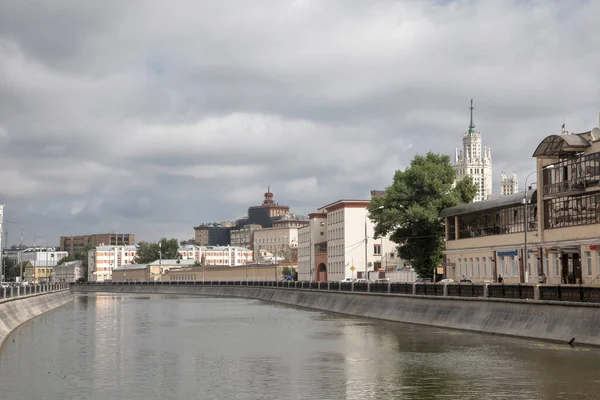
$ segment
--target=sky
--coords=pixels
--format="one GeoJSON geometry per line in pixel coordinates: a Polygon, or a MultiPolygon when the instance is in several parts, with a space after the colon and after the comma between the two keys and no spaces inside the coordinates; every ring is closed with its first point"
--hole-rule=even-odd
{"type": "Polygon", "coordinates": [[[597,126],[600,109],[600,42],[597,31],[600,1],[486,0],[482,1],[384,0],[203,0],[56,1],[4,0],[0,3],[0,204],[5,204],[5,234],[10,245],[19,242],[22,230],[25,244],[57,245],[61,235],[109,232],[135,233],[137,240],[156,240],[162,237],[193,238],[193,227],[204,222],[236,219],[246,214],[248,205],[259,205],[269,184],[278,202],[301,214],[340,199],[368,199],[370,190],[390,186],[394,172],[407,166],[415,155],[431,151],[453,155],[469,125],[469,99],[474,98],[474,119],[485,145],[492,148],[494,191],[498,193],[500,173],[518,171],[523,189],[525,176],[536,168],[532,154],[542,138],[559,132],[564,121],[569,132],[583,132],[597,126]]]}

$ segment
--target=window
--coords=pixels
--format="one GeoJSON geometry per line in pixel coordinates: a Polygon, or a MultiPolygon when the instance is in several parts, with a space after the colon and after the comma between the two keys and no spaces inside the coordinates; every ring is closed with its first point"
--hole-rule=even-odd
{"type": "Polygon", "coordinates": [[[549,257],[547,253],[544,258],[544,263],[542,266],[542,272],[545,273],[550,274],[550,270],[549,257]]]}
{"type": "Polygon", "coordinates": [[[514,277],[518,276],[518,256],[513,256],[512,259],[512,274],[510,274],[514,277]]]}
{"type": "Polygon", "coordinates": [[[501,274],[502,276],[506,276],[506,261],[505,256],[501,256],[500,259],[501,274]]]}
{"type": "MultiPolygon", "coordinates": [[[[458,239],[471,238],[523,232],[525,224],[524,211],[524,206],[520,205],[516,205],[508,207],[474,212],[458,216],[458,239]]],[[[537,230],[537,207],[534,203],[527,206],[528,212],[528,230],[533,231],[537,230]]],[[[448,217],[449,220],[454,217],[448,217]]]]}
{"type": "Polygon", "coordinates": [[[555,265],[554,272],[554,276],[556,277],[560,277],[559,269],[560,263],[560,259],[557,253],[554,256],[554,267],[555,265]]]}
{"type": "Polygon", "coordinates": [[[586,225],[600,223],[600,193],[588,194],[579,196],[563,197],[546,200],[545,214],[544,219],[544,226],[548,229],[572,226],[586,225]]]}
{"type": "Polygon", "coordinates": [[[586,251],[584,252],[584,256],[587,272],[587,276],[592,276],[592,260],[591,251],[586,251]]]}
{"type": "Polygon", "coordinates": [[[494,269],[493,271],[494,265],[493,257],[489,257],[489,276],[493,278],[495,278],[494,269]]]}
{"type": "Polygon", "coordinates": [[[483,275],[486,276],[490,276],[492,275],[487,275],[487,257],[482,257],[482,267],[483,275]]]}
{"type": "Polygon", "coordinates": [[[381,245],[379,244],[374,244],[373,249],[373,254],[376,255],[381,255],[381,245]]]}
{"type": "Polygon", "coordinates": [[[480,260],[478,256],[476,259],[475,257],[476,267],[476,275],[477,277],[481,276],[480,273],[480,260]]]}
{"type": "Polygon", "coordinates": [[[462,276],[462,262],[461,258],[458,258],[457,260],[458,270],[459,276],[462,276]]]}
{"type": "Polygon", "coordinates": [[[469,258],[469,264],[468,273],[466,273],[470,276],[473,276],[473,258],[469,258]]]}

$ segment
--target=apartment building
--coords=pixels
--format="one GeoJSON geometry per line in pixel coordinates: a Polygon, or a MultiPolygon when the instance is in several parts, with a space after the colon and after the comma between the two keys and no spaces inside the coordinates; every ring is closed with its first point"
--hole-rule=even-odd
{"type": "Polygon", "coordinates": [[[242,228],[230,231],[230,245],[235,247],[239,247],[251,249],[253,248],[254,238],[254,231],[263,228],[259,225],[255,224],[246,224],[242,228]]]}
{"type": "Polygon", "coordinates": [[[281,258],[291,260],[298,246],[298,228],[286,226],[266,228],[254,231],[254,253],[261,254],[263,250],[271,253],[276,259],[281,258]]]}
{"type": "Polygon", "coordinates": [[[492,200],[445,209],[441,215],[446,219],[446,275],[453,278],[465,275],[475,282],[496,279],[499,274],[509,283],[537,281],[542,272],[546,277],[548,283],[566,283],[600,284],[600,128],[595,128],[590,131],[576,134],[551,135],[542,140],[533,154],[536,159],[536,169],[529,175],[537,177],[538,188],[492,200]]]}
{"type": "Polygon", "coordinates": [[[108,281],[112,280],[112,270],[121,266],[133,264],[136,256],[137,256],[137,246],[105,246],[98,246],[95,248],[88,251],[88,281],[97,282],[108,281]]]}
{"type": "Polygon", "coordinates": [[[197,246],[227,246],[230,242],[230,232],[233,228],[233,224],[224,222],[220,223],[212,223],[204,224],[194,227],[194,241],[197,246]]]}
{"type": "Polygon", "coordinates": [[[220,265],[235,266],[244,265],[253,261],[253,251],[247,248],[232,246],[203,246],[187,245],[182,247],[178,250],[182,260],[192,260],[199,263],[204,263],[207,265],[220,265]]]}
{"type": "Polygon", "coordinates": [[[102,234],[98,234],[62,236],[60,238],[60,249],[67,252],[72,256],[78,253],[85,251],[86,246],[96,247],[102,245],[117,245],[126,246],[135,244],[135,234],[115,233],[104,233],[102,234]]]}
{"type": "Polygon", "coordinates": [[[387,238],[374,239],[374,224],[368,217],[367,207],[371,202],[367,200],[340,200],[318,209],[317,213],[309,214],[309,225],[299,229],[299,279],[308,279],[320,281],[337,281],[347,277],[372,279],[378,277],[380,271],[395,271],[400,265],[404,266],[404,262],[397,258],[396,245],[387,238]],[[394,254],[388,257],[387,253],[394,254]]]}

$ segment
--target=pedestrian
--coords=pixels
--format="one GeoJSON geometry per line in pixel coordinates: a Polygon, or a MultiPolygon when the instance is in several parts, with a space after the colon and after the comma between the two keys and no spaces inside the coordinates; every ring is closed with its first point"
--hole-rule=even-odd
{"type": "Polygon", "coordinates": [[[503,279],[501,275],[499,275],[498,278],[498,283],[503,283],[503,279]]]}

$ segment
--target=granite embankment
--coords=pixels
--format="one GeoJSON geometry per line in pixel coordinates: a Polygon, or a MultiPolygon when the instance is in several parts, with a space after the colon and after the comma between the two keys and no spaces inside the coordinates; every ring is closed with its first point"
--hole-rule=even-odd
{"type": "Polygon", "coordinates": [[[593,304],[544,301],[479,298],[442,297],[387,294],[335,292],[279,288],[227,286],[116,285],[71,285],[71,291],[78,292],[142,293],[243,297],[332,312],[355,316],[457,329],[559,342],[567,342],[574,338],[576,343],[600,347],[600,306],[593,304]]]}
{"type": "Polygon", "coordinates": [[[73,300],[75,296],[67,289],[44,293],[38,293],[30,295],[10,298],[4,300],[0,300],[0,351],[5,341],[12,331],[24,323],[46,312],[61,306],[73,300]]]}

